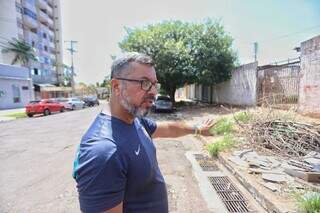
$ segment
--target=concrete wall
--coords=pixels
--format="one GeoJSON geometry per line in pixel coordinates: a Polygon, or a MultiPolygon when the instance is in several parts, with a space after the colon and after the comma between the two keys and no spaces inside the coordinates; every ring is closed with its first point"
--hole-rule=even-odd
{"type": "Polygon", "coordinates": [[[311,114],[320,117],[320,35],[308,40],[301,43],[301,75],[299,91],[299,112],[306,114],[311,114]]]}
{"type": "MultiPolygon", "coordinates": [[[[17,25],[16,12],[15,1],[9,0],[0,0],[0,15],[3,20],[0,21],[0,40],[1,44],[5,44],[6,43],[13,38],[18,38],[18,29],[17,25]]],[[[13,58],[14,58],[14,54],[10,53],[2,53],[3,45],[0,45],[0,63],[10,64],[11,63],[13,58]]]]}
{"type": "Polygon", "coordinates": [[[253,63],[247,64],[241,66],[234,70],[232,74],[232,78],[228,81],[217,85],[213,87],[213,91],[212,98],[213,102],[218,103],[225,104],[240,105],[251,106],[256,105],[256,97],[257,75],[256,77],[257,71],[257,62],[253,63]]]}
{"type": "Polygon", "coordinates": [[[25,106],[30,101],[34,99],[33,92],[33,85],[31,79],[28,77],[29,73],[27,68],[2,64],[0,64],[0,109],[20,108],[25,106]],[[18,88],[20,95],[19,101],[16,103],[14,102],[13,87],[18,88]]]}

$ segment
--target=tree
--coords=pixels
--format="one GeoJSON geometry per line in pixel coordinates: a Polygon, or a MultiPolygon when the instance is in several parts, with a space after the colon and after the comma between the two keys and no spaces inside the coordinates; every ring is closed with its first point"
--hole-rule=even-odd
{"type": "Polygon", "coordinates": [[[28,64],[30,60],[37,61],[36,54],[34,48],[32,47],[27,43],[25,41],[14,38],[13,37],[12,41],[8,41],[8,46],[3,49],[2,51],[5,53],[11,52],[15,54],[15,55],[11,63],[11,64],[15,64],[19,62],[23,65],[22,66],[29,68],[28,64]]]}
{"type": "Polygon", "coordinates": [[[185,83],[198,83],[207,85],[219,83],[229,79],[237,57],[231,48],[232,42],[232,38],[225,33],[223,28],[220,23],[209,20],[204,23],[186,23],[179,21],[166,21],[161,23],[145,26],[147,27],[131,29],[126,28],[127,34],[125,38],[119,43],[120,48],[125,51],[134,51],[144,53],[152,57],[155,62],[155,66],[157,73],[157,77],[161,86],[172,99],[175,102],[174,95],[177,88],[184,86],[185,83]]]}

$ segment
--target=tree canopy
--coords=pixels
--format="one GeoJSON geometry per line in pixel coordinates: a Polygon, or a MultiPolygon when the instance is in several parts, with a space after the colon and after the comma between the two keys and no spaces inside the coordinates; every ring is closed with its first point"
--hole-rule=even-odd
{"type": "Polygon", "coordinates": [[[155,62],[155,66],[157,73],[157,77],[161,86],[174,101],[174,94],[177,88],[183,87],[186,83],[197,83],[205,85],[212,85],[220,83],[227,80],[231,77],[231,73],[237,58],[235,53],[232,49],[232,38],[225,32],[223,27],[219,22],[208,20],[203,23],[192,23],[177,21],[166,21],[161,23],[153,24],[140,28],[136,28],[132,29],[126,28],[127,34],[125,38],[118,44],[123,51],[132,51],[144,53],[152,57],[155,62]]]}

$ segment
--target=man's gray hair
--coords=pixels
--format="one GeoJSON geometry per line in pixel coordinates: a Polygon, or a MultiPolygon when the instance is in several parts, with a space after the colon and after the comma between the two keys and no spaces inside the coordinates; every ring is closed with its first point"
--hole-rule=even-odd
{"type": "Polygon", "coordinates": [[[111,79],[114,78],[119,77],[123,77],[123,75],[127,72],[129,72],[131,68],[131,64],[134,62],[139,64],[146,65],[152,67],[154,66],[154,62],[153,62],[152,58],[144,54],[140,53],[132,52],[128,52],[130,53],[126,53],[125,55],[118,58],[112,63],[111,70],[111,79]]]}

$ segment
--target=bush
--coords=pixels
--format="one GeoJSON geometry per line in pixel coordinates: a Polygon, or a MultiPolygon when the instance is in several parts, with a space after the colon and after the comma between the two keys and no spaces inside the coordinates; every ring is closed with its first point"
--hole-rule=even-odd
{"type": "Polygon", "coordinates": [[[230,148],[234,146],[236,142],[235,138],[230,134],[227,134],[223,136],[223,138],[218,139],[214,142],[210,144],[207,145],[207,148],[210,155],[214,157],[217,157],[219,153],[220,152],[230,148]]]}
{"type": "Polygon", "coordinates": [[[240,112],[235,115],[234,118],[236,120],[243,123],[247,123],[252,119],[252,115],[245,111],[241,112],[240,112]]]}
{"type": "Polygon", "coordinates": [[[316,192],[309,192],[299,198],[298,201],[299,209],[300,211],[298,212],[307,213],[320,213],[320,193],[316,192]]]}
{"type": "Polygon", "coordinates": [[[222,134],[229,134],[233,131],[234,125],[233,121],[229,118],[220,118],[212,128],[210,128],[209,132],[214,135],[215,134],[221,135],[222,134]]]}

